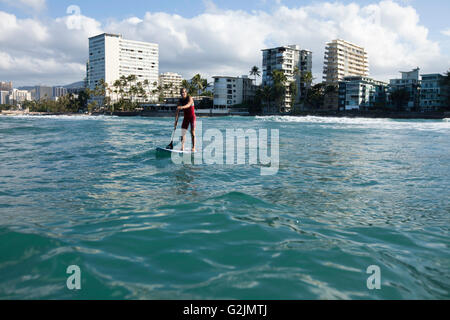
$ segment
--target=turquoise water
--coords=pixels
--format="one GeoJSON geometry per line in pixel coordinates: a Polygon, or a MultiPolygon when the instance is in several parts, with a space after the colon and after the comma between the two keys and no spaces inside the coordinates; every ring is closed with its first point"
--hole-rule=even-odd
{"type": "Polygon", "coordinates": [[[449,200],[450,178],[450,124],[447,120],[439,121],[301,117],[235,117],[202,119],[203,128],[279,129],[280,138],[280,162],[278,174],[271,176],[260,176],[260,165],[175,165],[170,159],[157,157],[154,148],[169,143],[173,122],[172,118],[50,117],[0,117],[0,299],[349,299],[450,299],[449,200]],[[68,265],[78,265],[81,270],[81,291],[69,291],[66,286],[68,265]],[[381,271],[381,290],[369,290],[366,285],[369,265],[378,265],[381,271]]]}

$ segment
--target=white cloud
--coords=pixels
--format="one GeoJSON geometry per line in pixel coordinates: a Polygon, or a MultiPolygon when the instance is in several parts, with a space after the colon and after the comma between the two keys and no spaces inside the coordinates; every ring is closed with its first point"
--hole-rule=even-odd
{"type": "Polygon", "coordinates": [[[19,84],[32,84],[37,83],[58,84],[80,80],[84,79],[85,63],[87,59],[88,37],[102,32],[101,24],[95,20],[81,15],[76,18],[72,15],[50,20],[26,19],[18,19],[14,15],[0,11],[0,56],[0,74],[3,79],[10,79],[19,84]]]}
{"type": "Polygon", "coordinates": [[[0,3],[3,3],[20,8],[31,9],[38,12],[46,8],[46,0],[0,0],[0,3]]]}
{"type": "MultiPolygon", "coordinates": [[[[7,60],[14,65],[20,63],[22,58],[30,57],[30,61],[48,61],[53,66],[51,70],[55,77],[64,74],[64,70],[68,70],[64,79],[81,80],[84,76],[84,64],[87,58],[88,37],[103,32],[121,33],[125,38],[158,43],[160,48],[160,71],[180,72],[186,79],[197,73],[210,77],[216,75],[246,75],[254,64],[261,66],[261,48],[290,44],[298,44],[303,48],[313,50],[313,71],[317,82],[321,80],[325,43],[340,38],[364,46],[369,55],[371,77],[383,80],[398,76],[398,71],[421,67],[423,72],[441,72],[447,69],[450,59],[440,52],[439,43],[428,38],[428,30],[419,23],[419,17],[414,8],[391,1],[385,1],[365,6],[355,4],[321,3],[293,8],[281,5],[272,12],[256,11],[221,10],[211,1],[205,1],[206,9],[203,13],[191,18],[160,12],[148,12],[141,16],[118,20],[110,20],[104,25],[89,17],[79,16],[78,27],[74,29],[73,15],[47,21],[29,19],[19,20],[14,16],[0,11],[0,28],[5,31],[0,34],[0,48],[14,60],[7,60]],[[61,71],[56,70],[59,62],[61,71]]],[[[14,67],[7,70],[2,62],[0,66],[0,74],[14,78],[14,67]]],[[[34,79],[43,76],[31,67],[27,79],[34,79]]],[[[62,82],[55,78],[54,83],[62,82]]]]}
{"type": "Polygon", "coordinates": [[[447,36],[450,36],[450,28],[444,30],[442,30],[441,33],[447,36]]]}

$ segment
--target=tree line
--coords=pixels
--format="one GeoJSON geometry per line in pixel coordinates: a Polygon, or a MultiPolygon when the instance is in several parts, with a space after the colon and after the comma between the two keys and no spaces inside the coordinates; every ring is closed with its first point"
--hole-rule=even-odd
{"type": "MultiPolygon", "coordinates": [[[[69,113],[88,112],[102,112],[111,113],[117,111],[135,111],[140,108],[142,103],[149,102],[163,102],[166,97],[178,97],[180,88],[173,83],[167,83],[162,85],[157,82],[150,83],[147,79],[143,81],[138,81],[137,75],[131,75],[127,76],[122,76],[110,85],[102,79],[97,84],[94,90],[87,88],[78,93],[78,96],[71,94],[61,96],[56,100],[51,100],[49,96],[37,101],[26,101],[22,104],[22,108],[28,109],[32,112],[69,113]]],[[[213,96],[212,92],[206,89],[212,85],[199,74],[197,74],[189,80],[183,80],[181,86],[187,88],[189,95],[196,95],[213,96]]],[[[0,110],[8,110],[15,107],[11,105],[0,105],[0,110]]]]}
{"type": "MultiPolygon", "coordinates": [[[[337,92],[337,87],[323,83],[312,85],[314,79],[311,72],[300,72],[299,68],[295,66],[293,73],[294,80],[290,82],[284,72],[280,70],[272,70],[270,74],[273,81],[271,85],[258,86],[255,94],[255,98],[251,106],[251,113],[262,113],[265,106],[268,110],[275,109],[279,112],[283,112],[284,102],[287,94],[291,97],[291,102],[289,106],[294,113],[301,108],[308,108],[317,109],[323,106],[325,94],[337,92]],[[300,80],[301,88],[298,87],[297,80],[300,80]],[[297,98],[299,90],[301,90],[299,98],[297,98]]],[[[254,66],[249,72],[250,76],[254,76],[255,83],[256,85],[256,77],[262,76],[258,66],[254,66]]]]}

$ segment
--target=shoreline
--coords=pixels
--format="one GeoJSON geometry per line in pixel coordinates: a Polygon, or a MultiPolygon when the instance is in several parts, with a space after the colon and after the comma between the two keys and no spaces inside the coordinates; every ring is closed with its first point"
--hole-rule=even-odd
{"type": "MultiPolygon", "coordinates": [[[[429,112],[425,113],[419,112],[402,112],[368,111],[304,111],[293,114],[282,114],[278,113],[262,114],[237,115],[233,114],[223,114],[197,115],[197,117],[215,117],[238,116],[246,117],[251,116],[275,116],[286,117],[284,116],[299,117],[314,116],[318,117],[361,118],[376,118],[399,119],[412,119],[435,120],[442,120],[450,117],[450,112],[429,112]]],[[[44,112],[30,112],[18,110],[2,110],[1,115],[8,116],[22,115],[37,116],[106,116],[129,117],[173,117],[173,113],[157,112],[152,113],[144,112],[114,112],[113,114],[109,113],[66,113],[44,112]]]]}

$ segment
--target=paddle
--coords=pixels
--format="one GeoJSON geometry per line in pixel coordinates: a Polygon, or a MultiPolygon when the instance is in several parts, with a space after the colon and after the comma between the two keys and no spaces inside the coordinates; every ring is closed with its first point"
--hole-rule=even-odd
{"type": "Polygon", "coordinates": [[[166,149],[171,150],[173,150],[173,143],[174,135],[176,131],[177,126],[179,117],[179,110],[177,110],[176,113],[176,117],[174,127],[174,131],[173,131],[170,144],[166,147],[166,149]]]}

